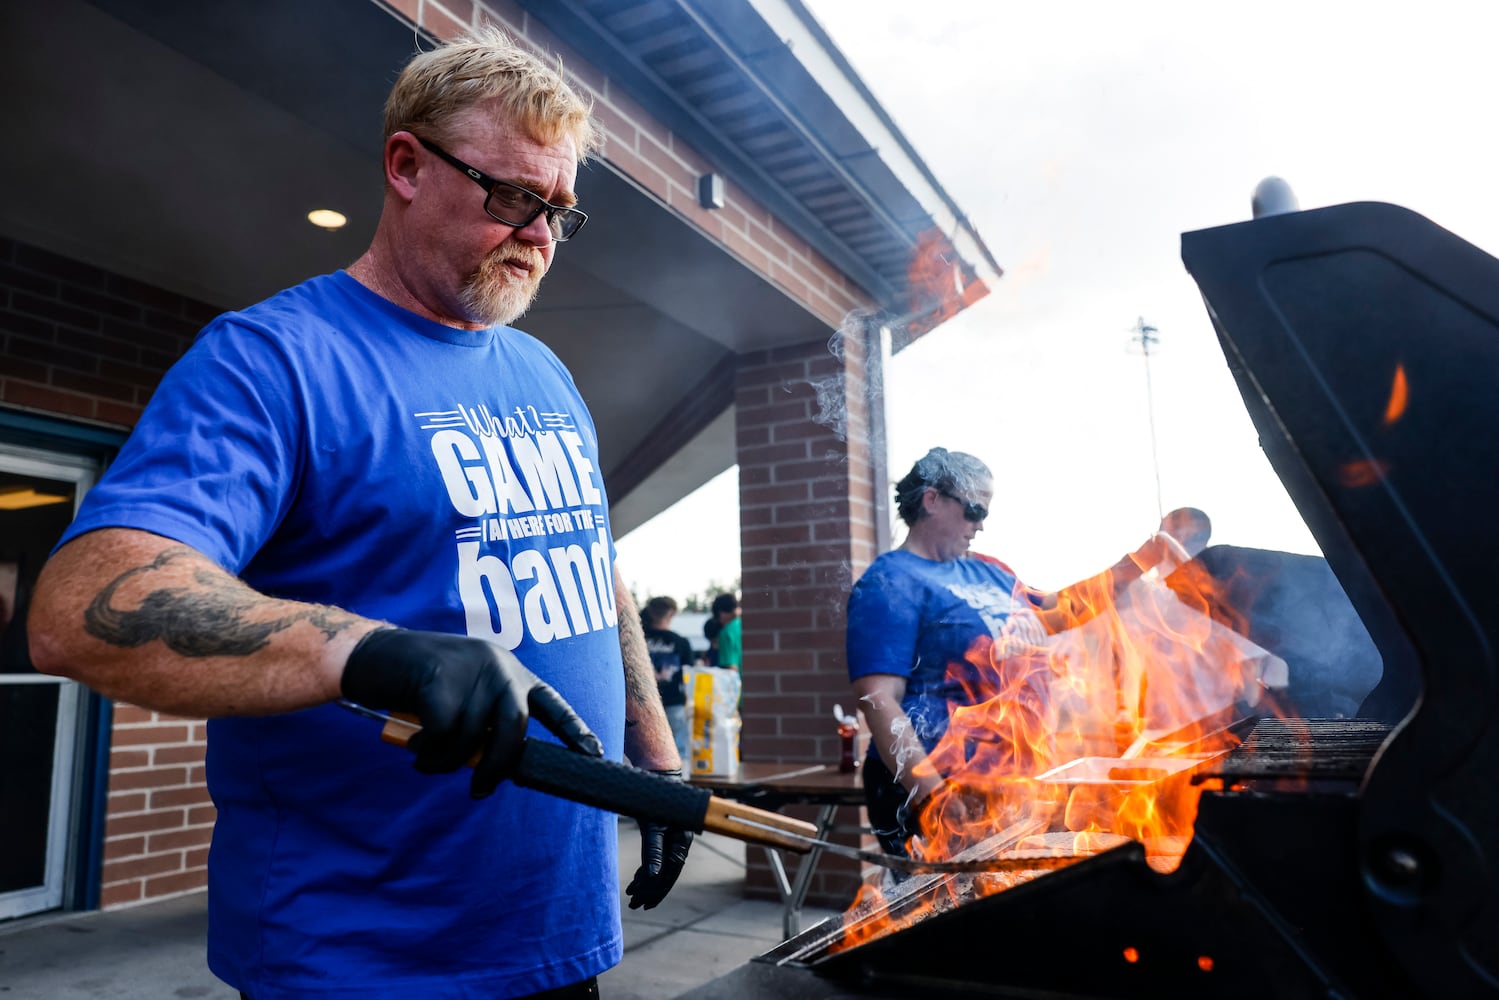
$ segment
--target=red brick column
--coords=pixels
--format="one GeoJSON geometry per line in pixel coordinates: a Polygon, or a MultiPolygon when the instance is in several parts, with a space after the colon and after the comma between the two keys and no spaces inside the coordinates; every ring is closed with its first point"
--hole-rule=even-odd
{"type": "MultiPolygon", "coordinates": [[[[870,410],[863,333],[843,337],[837,357],[823,341],[739,355],[736,382],[737,451],[740,487],[744,674],[742,757],[747,760],[837,762],[840,751],[832,707],[854,708],[844,657],[844,613],[850,583],[876,555],[875,498],[880,489],[869,446],[870,410]]],[[[838,858],[823,857],[807,901],[841,907],[851,901],[858,882],[858,865],[838,858]]],[[[761,851],[749,849],[747,895],[775,897],[774,885],[761,851]]],[[[843,809],[838,826],[859,826],[860,809],[843,809]]],[[[788,809],[791,814],[811,819],[810,809],[788,809]]],[[[858,839],[850,835],[838,838],[852,844],[858,839]]]]}
{"type": "Polygon", "coordinates": [[[179,718],[121,703],[115,706],[100,905],[106,908],[203,888],[207,880],[206,863],[216,812],[207,792],[204,774],[206,722],[196,719],[179,718]]]}

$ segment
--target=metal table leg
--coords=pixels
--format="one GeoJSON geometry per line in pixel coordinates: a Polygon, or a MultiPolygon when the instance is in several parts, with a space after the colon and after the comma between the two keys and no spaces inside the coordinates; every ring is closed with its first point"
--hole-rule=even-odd
{"type": "MultiPolygon", "coordinates": [[[[802,859],[797,868],[794,883],[789,882],[783,859],[778,849],[766,847],[766,853],[784,905],[783,922],[783,934],[787,940],[800,932],[800,913],[818,862],[823,851],[818,847],[812,848],[802,859]]],[[[816,821],[816,839],[826,839],[831,831],[838,808],[838,804],[826,804],[820,808],[816,821]]]]}
{"type": "Polygon", "coordinates": [[[792,887],[786,871],[783,859],[779,849],[766,845],[762,845],[772,872],[778,892],[784,906],[788,906],[792,892],[792,887]]]}

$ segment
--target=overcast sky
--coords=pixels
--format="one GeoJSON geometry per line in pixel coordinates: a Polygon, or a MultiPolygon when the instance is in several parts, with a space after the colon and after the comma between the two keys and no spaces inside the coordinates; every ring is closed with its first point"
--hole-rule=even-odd
{"type": "MultiPolygon", "coordinates": [[[[1150,428],[1152,401],[1163,506],[1197,505],[1212,517],[1216,542],[1314,553],[1315,545],[1261,451],[1194,284],[1180,263],[1180,233],[1248,219],[1252,189],[1266,175],[1286,178],[1304,209],[1367,199],[1397,203],[1424,215],[1492,253],[1499,249],[1499,132],[1493,126],[1499,67],[1494,51],[1499,5],[1486,2],[1153,2],[1021,3],[1004,0],[804,0],[982,236],[1006,273],[988,298],[895,357],[887,378],[890,470],[897,479],[933,444],[975,453],[997,473],[994,511],[975,548],[1006,560],[1030,584],[1053,589],[1111,564],[1155,529],[1158,507],[1150,428]],[[1127,348],[1140,316],[1160,331],[1147,394],[1145,359],[1127,348]]],[[[737,574],[737,479],[731,471],[619,541],[621,568],[638,590],[682,596],[737,574]]]]}

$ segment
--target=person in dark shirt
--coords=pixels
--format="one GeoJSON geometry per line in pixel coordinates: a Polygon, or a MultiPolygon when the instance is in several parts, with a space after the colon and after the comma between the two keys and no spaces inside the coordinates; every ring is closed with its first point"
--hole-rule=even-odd
{"type": "Polygon", "coordinates": [[[689,742],[685,708],[686,698],[683,680],[683,668],[694,663],[693,653],[688,639],[669,629],[678,609],[676,601],[669,597],[653,597],[647,602],[641,614],[647,649],[654,668],[659,692],[679,754],[685,762],[689,757],[689,742]]]}
{"type": "Polygon", "coordinates": [[[718,665],[717,638],[719,633],[722,629],[722,623],[715,618],[711,617],[703,624],[703,634],[708,643],[708,647],[701,657],[704,665],[714,667],[718,665]]]}

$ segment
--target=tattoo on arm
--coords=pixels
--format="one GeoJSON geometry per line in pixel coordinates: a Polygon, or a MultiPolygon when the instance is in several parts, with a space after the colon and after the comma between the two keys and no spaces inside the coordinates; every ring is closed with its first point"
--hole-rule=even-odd
{"type": "Polygon", "coordinates": [[[188,657],[247,656],[264,648],[272,635],[305,620],[321,630],[328,640],[359,621],[357,617],[332,607],[305,605],[293,613],[266,620],[252,619],[250,614],[267,599],[186,549],[176,548],[164,551],[148,565],[131,568],[105,586],[85,610],[85,629],[93,637],[115,646],[132,649],[158,639],[175,652],[188,657]],[[149,591],[136,609],[119,608],[112,603],[118,589],[138,577],[162,570],[181,559],[201,563],[194,571],[195,588],[163,586],[149,591]]]}
{"type": "Polygon", "coordinates": [[[649,704],[657,697],[655,673],[646,648],[643,631],[638,614],[626,613],[622,606],[619,623],[620,641],[625,673],[627,725],[633,725],[633,706],[649,704]]]}

